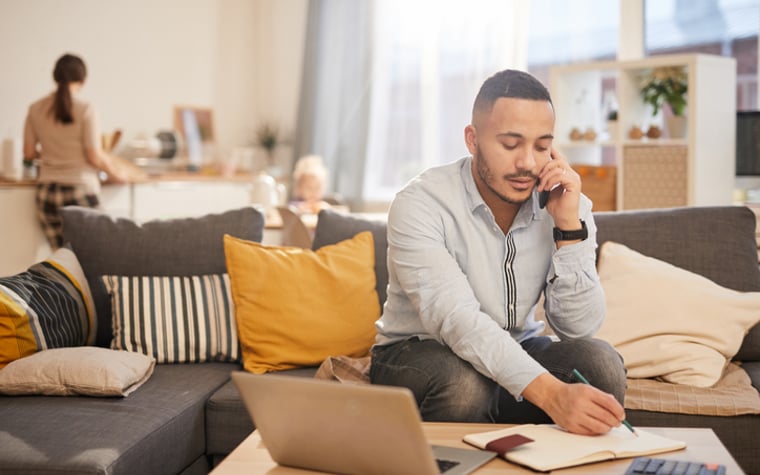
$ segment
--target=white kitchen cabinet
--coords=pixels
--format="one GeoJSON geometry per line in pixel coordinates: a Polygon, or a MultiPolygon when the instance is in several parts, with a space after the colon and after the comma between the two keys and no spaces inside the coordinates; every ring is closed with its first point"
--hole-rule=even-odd
{"type": "Polygon", "coordinates": [[[142,222],[155,219],[168,219],[186,217],[196,217],[211,213],[218,213],[250,205],[250,184],[241,182],[211,181],[162,181],[156,182],[133,184],[132,218],[137,221],[142,222]]]}
{"type": "Polygon", "coordinates": [[[706,205],[732,205],[735,173],[736,98],[735,93],[736,62],[733,58],[699,54],[686,54],[648,57],[642,60],[594,62],[552,67],[550,87],[556,112],[555,145],[573,165],[612,166],[617,167],[616,187],[617,209],[627,209],[706,205]],[[682,66],[688,74],[687,113],[687,138],[630,139],[628,133],[633,126],[640,126],[645,132],[652,123],[665,130],[662,112],[654,119],[638,93],[642,83],[655,67],[682,66]],[[606,124],[607,100],[602,94],[609,84],[613,85],[618,111],[617,130],[609,135],[606,124]],[[570,134],[573,127],[585,132],[589,127],[597,133],[593,140],[570,140],[570,134]]]}
{"type": "Polygon", "coordinates": [[[24,271],[32,264],[48,257],[50,253],[50,248],[39,224],[36,217],[35,194],[35,186],[0,186],[0,222],[2,226],[0,233],[0,277],[12,275],[24,271]]]}
{"type": "MultiPolygon", "coordinates": [[[[52,252],[37,219],[35,200],[36,188],[33,184],[0,186],[0,221],[3,225],[0,234],[0,276],[8,276],[24,271],[32,264],[46,259],[52,252]]],[[[109,185],[103,187],[101,195],[101,209],[115,216],[130,217],[131,211],[131,185],[109,185]]]]}
{"type": "Polygon", "coordinates": [[[113,216],[118,217],[131,218],[132,208],[132,185],[128,184],[121,184],[117,185],[108,185],[101,187],[100,206],[102,210],[113,216]]]}
{"type": "MultiPolygon", "coordinates": [[[[189,179],[158,181],[142,183],[103,186],[101,194],[101,209],[115,217],[124,217],[140,222],[151,220],[201,216],[210,213],[218,213],[250,205],[250,184],[246,182],[218,180],[201,181],[189,179]]],[[[0,234],[0,277],[11,275],[24,271],[31,265],[48,257],[51,250],[36,218],[35,185],[31,184],[0,185],[0,220],[2,227],[0,234]]],[[[273,243],[277,236],[268,236],[273,243]]]]}

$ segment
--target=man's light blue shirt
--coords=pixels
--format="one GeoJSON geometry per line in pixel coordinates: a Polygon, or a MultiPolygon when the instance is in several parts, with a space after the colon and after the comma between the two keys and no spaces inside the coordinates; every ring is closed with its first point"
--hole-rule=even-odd
{"type": "Polygon", "coordinates": [[[472,158],[467,157],[450,164],[428,170],[410,182],[395,197],[388,216],[388,262],[389,278],[388,297],[382,317],[377,321],[377,345],[384,345],[417,336],[422,339],[433,338],[449,347],[461,358],[469,362],[481,373],[491,378],[516,397],[520,397],[525,387],[546,370],[523,350],[519,342],[543,333],[544,323],[535,321],[534,315],[541,293],[545,291],[547,320],[560,338],[591,337],[601,325],[605,314],[604,296],[595,267],[596,232],[589,198],[581,197],[579,215],[588,227],[588,240],[558,248],[553,240],[553,219],[537,202],[537,193],[521,206],[507,235],[502,232],[477,189],[471,172],[472,158]]]}

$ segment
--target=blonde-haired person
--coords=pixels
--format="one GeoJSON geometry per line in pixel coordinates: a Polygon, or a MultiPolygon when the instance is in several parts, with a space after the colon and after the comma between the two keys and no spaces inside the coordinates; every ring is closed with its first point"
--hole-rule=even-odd
{"type": "Polygon", "coordinates": [[[330,208],[330,204],[323,200],[327,184],[327,170],[321,157],[316,155],[309,155],[301,158],[297,161],[293,173],[293,199],[290,204],[294,208],[303,213],[318,213],[321,209],[330,208]]]}
{"type": "Polygon", "coordinates": [[[62,245],[62,227],[61,208],[70,204],[96,208],[99,204],[100,185],[99,171],[105,172],[110,182],[118,183],[126,181],[127,175],[116,167],[110,157],[102,150],[99,126],[95,110],[91,104],[74,96],[84,85],[87,74],[86,65],[80,57],[70,54],[63,54],[55,63],[53,77],[57,85],[56,91],[47,95],[30,105],[25,123],[24,138],[24,158],[26,162],[39,158],[39,173],[36,195],[37,215],[47,239],[54,250],[62,245]]]}

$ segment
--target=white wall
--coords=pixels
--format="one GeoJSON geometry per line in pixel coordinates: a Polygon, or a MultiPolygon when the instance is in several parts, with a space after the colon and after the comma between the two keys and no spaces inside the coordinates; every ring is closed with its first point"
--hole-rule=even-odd
{"type": "Polygon", "coordinates": [[[173,107],[178,104],[214,107],[219,151],[227,155],[233,147],[252,143],[255,128],[263,120],[276,120],[284,131],[292,131],[296,115],[308,0],[130,0],[121,2],[97,0],[0,0],[0,137],[12,137],[20,142],[26,109],[32,101],[53,90],[52,70],[55,60],[66,51],[81,55],[88,65],[88,80],[81,94],[96,104],[103,130],[123,129],[125,141],[142,134],[154,135],[158,130],[173,127],[173,107]]]}

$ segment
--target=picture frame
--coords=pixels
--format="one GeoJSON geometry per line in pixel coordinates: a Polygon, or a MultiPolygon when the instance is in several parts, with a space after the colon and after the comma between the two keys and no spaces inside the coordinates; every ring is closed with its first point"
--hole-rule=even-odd
{"type": "Polygon", "coordinates": [[[204,160],[204,152],[213,148],[216,138],[213,110],[209,107],[187,106],[180,105],[174,107],[174,126],[181,136],[185,145],[184,149],[187,155],[189,168],[196,170],[200,168],[204,160]]]}

